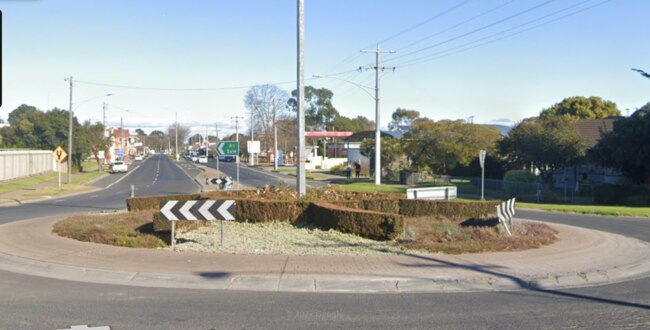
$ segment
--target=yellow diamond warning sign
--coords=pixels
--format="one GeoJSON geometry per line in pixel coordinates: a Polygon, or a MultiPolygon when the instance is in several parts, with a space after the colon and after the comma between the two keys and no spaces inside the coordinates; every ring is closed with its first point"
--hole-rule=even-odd
{"type": "Polygon", "coordinates": [[[67,154],[59,145],[53,152],[53,156],[56,161],[60,163],[61,163],[66,159],[67,155],[67,154]]]}

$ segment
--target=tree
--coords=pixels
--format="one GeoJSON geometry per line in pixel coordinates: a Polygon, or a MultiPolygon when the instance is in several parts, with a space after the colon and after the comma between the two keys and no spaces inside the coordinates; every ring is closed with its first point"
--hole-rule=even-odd
{"type": "Polygon", "coordinates": [[[74,150],[80,150],[81,155],[77,158],[79,160],[76,165],[79,171],[83,169],[80,161],[86,154],[90,153],[94,156],[99,168],[101,167],[99,156],[99,151],[106,151],[109,147],[111,143],[110,138],[104,135],[105,128],[103,124],[99,122],[93,124],[89,121],[86,121],[79,129],[78,135],[79,134],[77,146],[74,150]]]}
{"type": "Polygon", "coordinates": [[[496,148],[496,143],[501,137],[499,131],[493,128],[479,125],[469,124],[462,120],[442,120],[437,122],[424,118],[413,122],[411,130],[404,137],[411,140],[406,149],[406,153],[412,161],[412,168],[419,170],[428,170],[434,173],[447,174],[458,165],[467,165],[476,158],[480,150],[485,150],[492,154],[496,148]]]}
{"type": "Polygon", "coordinates": [[[576,96],[567,98],[547,109],[544,109],[540,114],[540,118],[545,119],[550,117],[561,116],[570,119],[600,119],[612,116],[620,116],[621,114],[614,102],[604,100],[599,97],[593,96],[588,98],[576,96]]]}
{"type": "Polygon", "coordinates": [[[399,108],[398,107],[392,115],[392,120],[388,126],[390,130],[398,130],[400,126],[409,126],[410,128],[412,122],[419,118],[420,114],[418,111],[399,108]]]}
{"type": "Polygon", "coordinates": [[[244,98],[244,104],[249,113],[253,117],[254,129],[264,135],[264,140],[267,150],[269,141],[273,141],[272,137],[275,126],[278,119],[283,119],[287,111],[287,102],[289,98],[289,94],[285,91],[275,85],[265,84],[267,85],[257,85],[250,88],[247,92],[244,98]]]}
{"type": "Polygon", "coordinates": [[[612,131],[603,135],[596,146],[589,153],[589,157],[600,165],[620,169],[623,174],[638,183],[650,183],[650,104],[649,102],[629,117],[614,122],[614,126],[612,131]]]}
{"type": "MultiPolygon", "coordinates": [[[[69,115],[68,111],[55,108],[47,112],[43,112],[35,107],[23,104],[10,113],[8,119],[11,127],[5,127],[2,131],[4,146],[16,148],[26,148],[52,150],[58,146],[63,146],[67,144],[69,115]]],[[[80,126],[75,116],[73,119],[73,133],[80,126]]]]}
{"type": "Polygon", "coordinates": [[[339,116],[332,120],[331,125],[332,130],[337,131],[350,131],[356,133],[356,132],[372,130],[375,128],[375,123],[367,118],[363,116],[358,116],[352,119],[344,116],[339,116]]]}
{"type": "Polygon", "coordinates": [[[143,136],[147,136],[147,134],[141,129],[139,128],[135,130],[135,133],[138,134],[136,135],[140,137],[143,136]]]}
{"type": "Polygon", "coordinates": [[[508,136],[500,144],[501,151],[511,164],[520,167],[532,165],[539,170],[544,182],[551,183],[553,171],[569,164],[585,156],[587,147],[584,139],[577,130],[573,121],[564,117],[547,117],[546,119],[540,118],[533,118],[522,121],[513,128],[508,136]]]}
{"type": "MultiPolygon", "coordinates": [[[[318,89],[312,86],[306,86],[304,91],[305,105],[305,126],[310,130],[331,130],[331,124],[334,119],[340,115],[332,103],[333,93],[330,89],[322,88],[318,89]]],[[[293,96],[288,101],[288,105],[293,111],[297,112],[297,90],[293,90],[291,94],[293,96]]]]}
{"type": "MultiPolygon", "coordinates": [[[[387,173],[389,174],[394,171],[393,164],[400,156],[404,155],[401,140],[394,138],[388,138],[382,137],[380,142],[381,144],[381,163],[383,166],[382,176],[387,173]]],[[[371,168],[374,166],[375,152],[375,138],[367,138],[362,141],[360,148],[360,153],[370,159],[371,168]]]]}

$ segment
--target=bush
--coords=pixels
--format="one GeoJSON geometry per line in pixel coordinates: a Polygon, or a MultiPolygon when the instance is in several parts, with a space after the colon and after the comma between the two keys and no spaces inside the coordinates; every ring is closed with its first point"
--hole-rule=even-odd
{"type": "Polygon", "coordinates": [[[436,216],[440,216],[462,222],[468,219],[473,219],[484,218],[491,214],[495,214],[495,207],[500,204],[500,201],[474,201],[470,202],[450,201],[413,200],[406,199],[399,200],[399,214],[409,217],[436,216]]]}
{"type": "Polygon", "coordinates": [[[126,199],[127,208],[129,212],[159,209],[162,201],[176,200],[183,201],[192,200],[196,200],[200,199],[200,194],[186,194],[184,195],[144,196],[145,197],[131,197],[126,199]]]}
{"type": "Polygon", "coordinates": [[[594,187],[594,198],[596,204],[607,205],[617,205],[640,206],[646,206],[650,205],[650,189],[647,185],[619,184],[602,184],[594,187]]]}
{"type": "Polygon", "coordinates": [[[403,218],[400,215],[354,209],[323,202],[315,202],[311,203],[301,218],[301,222],[314,225],[325,230],[330,229],[335,229],[342,232],[355,234],[367,238],[378,240],[391,240],[396,238],[403,232],[404,224],[403,218]]]}

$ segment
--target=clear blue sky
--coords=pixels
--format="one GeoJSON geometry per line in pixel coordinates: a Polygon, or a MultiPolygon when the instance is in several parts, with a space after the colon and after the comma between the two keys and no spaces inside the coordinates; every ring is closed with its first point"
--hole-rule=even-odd
{"type": "MultiPolygon", "coordinates": [[[[374,54],[359,52],[380,45],[382,49],[398,51],[382,57],[386,66],[396,66],[396,71],[384,71],[381,87],[382,128],[397,107],[413,109],[432,119],[465,119],[473,115],[475,123],[520,121],[570,96],[599,96],[615,102],[624,114],[650,101],[650,81],[629,68],[650,69],[647,16],[650,11],[649,0],[472,0],[305,0],[305,76],[336,74],[339,79],[308,79],[308,84],[333,90],[335,106],[343,116],[355,117],[360,114],[374,120],[374,99],[349,81],[374,88],[374,71],[353,71],[361,66],[374,64],[374,54]]],[[[296,1],[266,0],[155,1],[83,0],[0,1],[3,18],[3,101],[0,119],[24,102],[42,109],[68,108],[68,85],[63,78],[73,75],[75,112],[81,120],[102,118],[101,101],[109,103],[108,124],[116,125],[122,116],[127,127],[165,126],[173,123],[176,111],[180,122],[196,126],[201,122],[212,127],[218,123],[225,131],[233,129],[232,116],[246,116],[242,100],[248,88],[227,88],[273,83],[288,91],[296,88],[296,1]],[[88,83],[166,89],[214,89],[201,91],[155,90],[101,86],[88,83]],[[97,97],[112,92],[111,98],[97,97]]]]}

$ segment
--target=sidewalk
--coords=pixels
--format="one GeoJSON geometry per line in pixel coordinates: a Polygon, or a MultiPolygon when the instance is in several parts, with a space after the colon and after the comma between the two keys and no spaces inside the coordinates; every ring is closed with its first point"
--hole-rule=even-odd
{"type": "Polygon", "coordinates": [[[367,257],[341,256],[230,255],[193,252],[174,252],[168,249],[155,250],[124,248],[76,241],[51,234],[51,227],[61,218],[50,217],[10,223],[0,226],[0,269],[31,275],[86,282],[155,287],[236,290],[310,292],[376,292],[387,293],[410,292],[450,292],[507,291],[529,289],[555,289],[599,285],[650,276],[650,244],[618,235],[561,225],[550,225],[559,231],[559,241],[549,246],[528,251],[456,255],[396,255],[367,257]]]}

